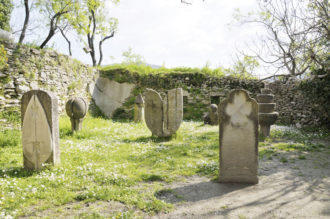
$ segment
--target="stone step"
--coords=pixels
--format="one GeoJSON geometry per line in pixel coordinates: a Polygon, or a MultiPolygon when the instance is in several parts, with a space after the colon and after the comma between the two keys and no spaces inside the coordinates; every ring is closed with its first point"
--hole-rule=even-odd
{"type": "Polygon", "coordinates": [[[274,111],[276,104],[277,103],[258,103],[259,107],[259,112],[262,113],[270,113],[274,112],[274,111]]]}
{"type": "Polygon", "coordinates": [[[267,88],[261,88],[261,94],[271,94],[272,92],[272,90],[267,88]]]}
{"type": "Polygon", "coordinates": [[[257,97],[257,101],[260,103],[273,103],[274,101],[274,95],[270,94],[258,94],[257,97]]]}
{"type": "Polygon", "coordinates": [[[274,124],[279,115],[278,112],[275,112],[271,113],[261,113],[257,114],[259,115],[259,124],[262,125],[270,125],[274,124]]]}

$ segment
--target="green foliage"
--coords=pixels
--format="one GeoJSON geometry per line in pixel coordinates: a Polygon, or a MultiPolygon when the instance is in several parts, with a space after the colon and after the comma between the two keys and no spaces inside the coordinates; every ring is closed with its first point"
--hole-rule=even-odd
{"type": "Polygon", "coordinates": [[[8,58],[7,53],[4,47],[4,45],[0,44],[0,70],[4,69],[4,68],[8,67],[8,58]]]}
{"type": "MultiPolygon", "coordinates": [[[[330,130],[330,74],[327,74],[326,76],[322,78],[316,77],[312,80],[306,80],[301,82],[298,87],[298,90],[301,91],[306,98],[313,103],[315,108],[314,111],[318,116],[318,118],[321,118],[321,123],[330,130]]],[[[327,73],[321,70],[314,71],[315,76],[316,75],[320,75],[325,74],[327,73]]]]}
{"type": "Polygon", "coordinates": [[[20,145],[20,142],[21,134],[20,130],[15,129],[11,130],[7,129],[8,130],[0,131],[0,147],[14,147],[20,145]]]}
{"type": "Polygon", "coordinates": [[[127,65],[144,65],[146,64],[145,60],[142,55],[137,54],[133,53],[131,46],[130,48],[129,46],[128,50],[123,52],[122,55],[124,58],[124,62],[123,60],[122,64],[127,65]]]}
{"type": "Polygon", "coordinates": [[[116,64],[114,65],[109,65],[104,67],[100,67],[101,72],[104,73],[111,71],[116,71],[129,72],[133,74],[144,75],[150,75],[165,76],[169,74],[177,74],[181,73],[181,74],[185,73],[192,74],[200,74],[212,76],[217,77],[223,77],[225,76],[223,68],[211,69],[210,68],[206,66],[201,69],[199,68],[180,67],[172,68],[167,68],[163,67],[155,69],[150,66],[142,64],[138,65],[134,64],[116,64]]]}
{"type": "Polygon", "coordinates": [[[231,68],[227,69],[226,68],[226,73],[234,77],[245,79],[255,79],[255,77],[253,75],[254,70],[259,66],[259,62],[253,57],[245,55],[243,58],[237,60],[231,68]]]}
{"type": "Polygon", "coordinates": [[[3,29],[7,31],[10,31],[10,21],[11,13],[13,8],[13,4],[12,4],[11,0],[0,0],[0,29],[3,29]]]}

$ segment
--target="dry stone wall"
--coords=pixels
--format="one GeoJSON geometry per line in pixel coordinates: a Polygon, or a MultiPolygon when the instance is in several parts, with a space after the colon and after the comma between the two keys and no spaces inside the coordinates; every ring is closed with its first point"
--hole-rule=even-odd
{"type": "MultiPolygon", "coordinates": [[[[184,118],[186,120],[194,119],[201,120],[207,111],[210,104],[217,104],[227,96],[232,89],[246,89],[252,98],[256,98],[264,84],[257,80],[246,80],[230,77],[213,77],[195,72],[183,73],[178,72],[158,75],[150,74],[143,75],[129,71],[123,68],[119,68],[100,72],[100,77],[121,83],[129,83],[137,85],[132,91],[130,96],[124,101],[123,106],[117,109],[113,116],[120,118],[133,118],[133,109],[135,97],[140,93],[144,93],[147,88],[151,88],[159,91],[163,98],[167,90],[180,87],[183,88],[184,118]]],[[[276,105],[275,111],[279,112],[279,117],[276,123],[287,124],[292,124],[299,127],[310,126],[318,127],[319,126],[325,126],[329,127],[330,121],[330,75],[328,78],[318,79],[319,81],[306,82],[294,81],[279,81],[271,82],[269,86],[275,96],[274,101],[276,105]],[[313,89],[313,92],[305,88],[306,84],[313,89]],[[318,90],[314,87],[318,87],[322,90],[318,90]]]]}
{"type": "Polygon", "coordinates": [[[68,56],[60,54],[52,50],[41,50],[24,46],[19,49],[16,48],[16,44],[5,42],[0,42],[4,46],[7,53],[8,61],[8,66],[0,70],[0,111],[6,110],[12,108],[19,107],[21,96],[26,92],[32,89],[39,89],[52,91],[58,97],[59,101],[60,111],[63,111],[66,101],[72,96],[80,96],[89,101],[95,80],[98,76],[98,71],[90,66],[84,65],[68,56]]]}

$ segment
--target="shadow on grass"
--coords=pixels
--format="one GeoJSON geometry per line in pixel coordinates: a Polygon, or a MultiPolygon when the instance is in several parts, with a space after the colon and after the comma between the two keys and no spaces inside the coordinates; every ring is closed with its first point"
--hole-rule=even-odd
{"type": "Polygon", "coordinates": [[[171,140],[176,137],[175,136],[167,137],[147,136],[149,137],[144,136],[140,137],[133,139],[123,139],[122,142],[127,143],[135,143],[137,142],[141,143],[156,142],[154,143],[166,142],[171,140]]]}
{"type": "MultiPolygon", "coordinates": [[[[33,174],[37,172],[37,171],[28,170],[22,167],[11,167],[9,168],[0,168],[0,178],[4,178],[8,177],[15,178],[24,178],[32,176],[33,174]]],[[[38,172],[40,172],[39,170],[38,172]]]]}

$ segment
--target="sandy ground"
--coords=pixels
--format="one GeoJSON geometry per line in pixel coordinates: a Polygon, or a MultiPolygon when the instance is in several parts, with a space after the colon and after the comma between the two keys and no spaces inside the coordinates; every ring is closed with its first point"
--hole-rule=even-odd
{"type": "Polygon", "coordinates": [[[330,150],[329,148],[319,152],[305,153],[306,160],[299,160],[298,153],[290,152],[281,153],[271,160],[265,159],[259,161],[259,183],[256,185],[234,184],[223,184],[201,177],[194,177],[189,179],[185,182],[169,185],[169,189],[159,194],[159,198],[171,203],[175,204],[175,209],[167,214],[162,214],[154,216],[153,218],[254,218],[330,218],[330,150]],[[288,158],[288,162],[284,163],[279,160],[284,157],[288,158]]]}

